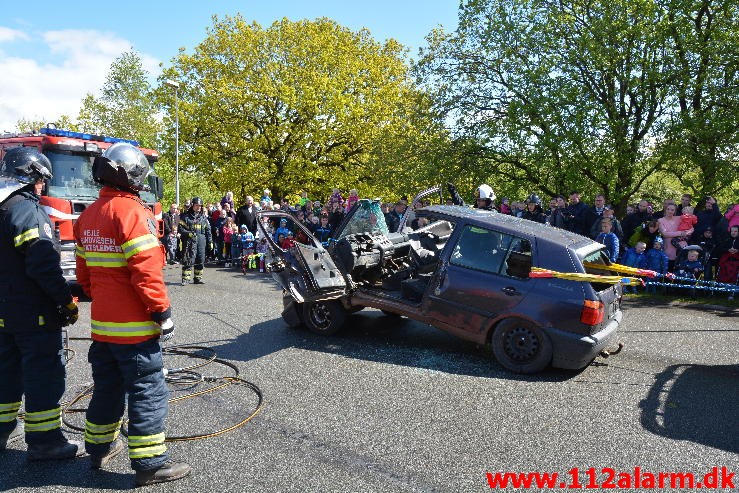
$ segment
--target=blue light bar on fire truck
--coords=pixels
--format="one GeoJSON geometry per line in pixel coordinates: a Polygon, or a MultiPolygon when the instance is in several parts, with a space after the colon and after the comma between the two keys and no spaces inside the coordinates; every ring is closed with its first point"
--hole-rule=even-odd
{"type": "Polygon", "coordinates": [[[72,138],[110,143],[123,142],[128,143],[137,147],[139,146],[139,142],[134,140],[103,136],[79,132],[44,127],[40,129],[40,133],[48,136],[72,138]]]}

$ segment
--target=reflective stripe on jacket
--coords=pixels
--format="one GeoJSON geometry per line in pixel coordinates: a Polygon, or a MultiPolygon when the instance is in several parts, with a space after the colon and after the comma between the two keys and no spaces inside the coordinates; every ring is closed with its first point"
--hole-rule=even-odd
{"type": "Polygon", "coordinates": [[[92,297],[91,320],[93,340],[123,344],[134,344],[159,336],[159,327],[152,321],[151,314],[164,312],[171,306],[161,271],[165,260],[163,248],[156,235],[157,227],[153,214],[137,195],[109,187],[103,187],[98,200],[92,204],[81,214],[74,227],[77,263],[77,278],[84,291],[92,297]]]}

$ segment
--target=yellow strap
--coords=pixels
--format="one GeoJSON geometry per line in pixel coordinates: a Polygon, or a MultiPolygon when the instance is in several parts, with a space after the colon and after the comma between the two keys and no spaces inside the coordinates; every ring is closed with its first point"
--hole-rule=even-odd
{"type": "Polygon", "coordinates": [[[532,267],[531,272],[543,272],[550,273],[553,277],[568,280],[583,282],[600,282],[610,284],[617,284],[627,280],[631,283],[635,283],[637,284],[641,283],[641,279],[637,278],[618,276],[605,276],[593,274],[581,273],[564,273],[536,267],[532,267]]]}
{"type": "Polygon", "coordinates": [[[18,235],[14,239],[14,243],[16,248],[29,241],[33,239],[39,238],[39,233],[38,228],[34,228],[26,231],[18,235]]]}
{"type": "Polygon", "coordinates": [[[609,271],[618,272],[635,276],[641,276],[640,272],[642,272],[646,269],[640,269],[620,264],[613,264],[607,265],[599,264],[595,263],[585,262],[583,267],[590,268],[600,270],[605,270],[609,271]]]}

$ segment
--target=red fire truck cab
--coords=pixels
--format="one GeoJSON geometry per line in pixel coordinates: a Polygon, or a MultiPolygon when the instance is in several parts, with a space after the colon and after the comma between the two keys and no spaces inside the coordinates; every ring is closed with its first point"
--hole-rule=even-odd
{"type": "MultiPolygon", "coordinates": [[[[127,142],[141,149],[153,168],[160,155],[156,150],[140,147],[137,141],[95,135],[52,128],[41,128],[37,133],[19,134],[6,134],[0,136],[0,159],[7,149],[20,146],[36,147],[51,161],[53,178],[47,183],[40,201],[46,211],[54,223],[57,235],[61,243],[61,265],[65,278],[72,282],[76,280],[76,265],[74,253],[73,224],[83,210],[98,197],[100,185],[94,182],[92,175],[92,161],[112,144],[118,142],[127,142]]],[[[160,237],[163,233],[161,200],[163,191],[162,180],[153,172],[149,177],[150,191],[143,191],[139,194],[152,210],[159,223],[160,237]]]]}

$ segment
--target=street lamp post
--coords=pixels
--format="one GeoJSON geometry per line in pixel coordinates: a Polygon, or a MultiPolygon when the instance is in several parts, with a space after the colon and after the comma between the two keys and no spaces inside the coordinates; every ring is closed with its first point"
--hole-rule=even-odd
{"type": "Polygon", "coordinates": [[[175,188],[176,196],[175,201],[180,207],[180,191],[179,168],[179,122],[178,99],[178,95],[179,83],[170,79],[165,80],[166,85],[174,88],[175,92],[175,117],[176,135],[175,152],[176,156],[175,171],[175,188]]]}

